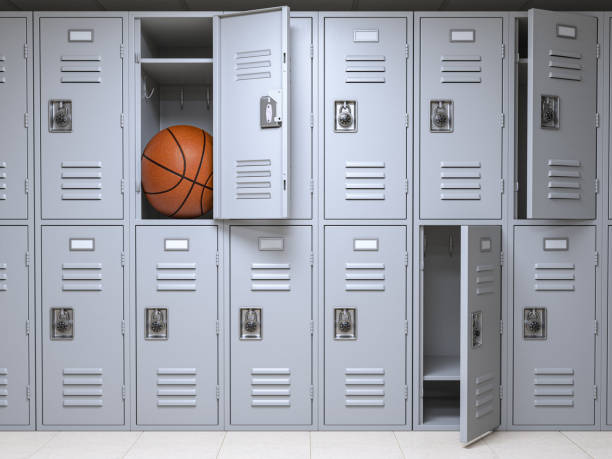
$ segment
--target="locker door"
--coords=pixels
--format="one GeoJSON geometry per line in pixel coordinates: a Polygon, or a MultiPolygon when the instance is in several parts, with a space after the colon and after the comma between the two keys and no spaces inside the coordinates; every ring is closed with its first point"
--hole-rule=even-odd
{"type": "Polygon", "coordinates": [[[42,218],[119,219],[123,216],[122,180],[123,176],[123,103],[122,18],[89,18],[40,18],[40,34],[41,104],[40,109],[42,218]]]}
{"type": "Polygon", "coordinates": [[[26,322],[29,317],[29,269],[26,265],[26,253],[28,249],[28,237],[27,226],[5,226],[0,228],[0,318],[0,387],[0,425],[29,425],[29,402],[27,392],[29,384],[29,351],[28,336],[26,332],[26,322]]]}
{"type": "Polygon", "coordinates": [[[527,218],[592,219],[596,216],[595,182],[596,176],[596,134],[597,60],[596,55],[598,18],[583,15],[531,10],[529,14],[528,118],[527,218]]]}
{"type": "Polygon", "coordinates": [[[420,69],[420,218],[501,218],[502,138],[503,65],[502,61],[503,23],[502,18],[421,18],[420,69]]]}
{"type": "Polygon", "coordinates": [[[407,269],[406,264],[406,228],[399,226],[390,227],[370,226],[351,227],[327,226],[325,232],[325,407],[324,420],[326,425],[403,425],[406,421],[406,399],[407,395],[406,366],[407,331],[406,302],[407,269]]]}
{"type": "Polygon", "coordinates": [[[217,227],[160,226],[156,227],[138,227],[136,236],[137,284],[137,341],[138,345],[137,366],[137,421],[139,425],[209,425],[218,423],[218,409],[216,396],[218,347],[216,331],[217,311],[217,227]]]}
{"type": "Polygon", "coordinates": [[[595,228],[586,226],[562,227],[533,226],[515,228],[514,309],[514,423],[520,425],[594,425],[595,323],[595,228]]]}
{"type": "Polygon", "coordinates": [[[230,240],[231,257],[230,261],[231,393],[231,425],[306,425],[312,422],[311,386],[312,382],[312,266],[311,262],[312,244],[311,226],[232,226],[230,240]]]}
{"type": "Polygon", "coordinates": [[[289,77],[288,73],[289,53],[289,10],[286,6],[224,15],[214,17],[214,63],[215,67],[214,138],[215,199],[214,208],[214,218],[286,218],[288,213],[289,127],[289,77]]]}
{"type": "Polygon", "coordinates": [[[324,112],[325,212],[325,218],[359,219],[406,218],[407,171],[406,167],[407,145],[406,123],[407,67],[407,22],[405,18],[325,18],[325,42],[324,78],[325,98],[324,112]]]}
{"type": "Polygon", "coordinates": [[[42,393],[43,425],[120,425],[124,423],[123,376],[124,365],[123,308],[123,269],[122,264],[123,232],[120,226],[96,227],[42,226],[42,278],[42,393]]]}
{"type": "Polygon", "coordinates": [[[500,265],[501,243],[501,226],[461,226],[461,335],[460,388],[460,436],[462,442],[471,442],[496,428],[500,423],[500,405],[499,390],[501,374],[501,348],[499,331],[501,310],[501,284],[500,265]]]}
{"type": "Polygon", "coordinates": [[[25,114],[28,110],[28,88],[29,76],[27,70],[27,61],[24,55],[24,45],[28,42],[26,18],[11,18],[5,17],[0,19],[0,98],[3,108],[0,112],[0,126],[2,126],[2,146],[0,152],[0,219],[27,219],[27,198],[25,181],[28,176],[28,129],[24,121],[25,114]]]}

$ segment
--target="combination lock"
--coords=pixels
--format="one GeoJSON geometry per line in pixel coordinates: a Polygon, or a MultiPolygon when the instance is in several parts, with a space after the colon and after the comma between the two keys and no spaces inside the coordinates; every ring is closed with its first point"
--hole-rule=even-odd
{"type": "Polygon", "coordinates": [[[546,308],[529,307],[524,309],[523,318],[523,335],[525,339],[546,339],[546,321],[547,317],[546,312],[546,308]]]}
{"type": "Polygon", "coordinates": [[[49,100],[49,132],[72,132],[72,100],[49,100]]]}
{"type": "Polygon", "coordinates": [[[445,110],[444,109],[436,108],[435,111],[433,118],[433,122],[436,126],[441,128],[446,126],[448,122],[448,116],[445,110]]]}
{"type": "Polygon", "coordinates": [[[338,124],[344,128],[349,128],[353,123],[353,116],[347,106],[344,106],[340,108],[340,112],[338,115],[338,124]]]}
{"type": "Polygon", "coordinates": [[[262,315],[263,313],[261,308],[251,307],[240,308],[240,340],[262,340],[262,315]]]}
{"type": "Polygon", "coordinates": [[[258,325],[257,320],[256,314],[253,310],[249,310],[247,314],[247,317],[245,325],[245,329],[250,332],[252,332],[256,330],[258,325]]]}
{"type": "Polygon", "coordinates": [[[159,307],[160,308],[145,308],[145,315],[146,320],[145,329],[145,339],[150,340],[168,340],[168,309],[159,307]]]}
{"type": "Polygon", "coordinates": [[[334,309],[334,320],[335,324],[334,339],[339,340],[353,340],[357,339],[356,332],[356,308],[347,308],[341,307],[334,309]]]}

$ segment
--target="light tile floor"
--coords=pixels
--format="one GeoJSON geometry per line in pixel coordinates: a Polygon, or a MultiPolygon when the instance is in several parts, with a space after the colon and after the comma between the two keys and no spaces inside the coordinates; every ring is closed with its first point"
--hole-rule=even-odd
{"type": "Polygon", "coordinates": [[[0,432],[0,459],[27,458],[85,459],[90,458],[110,459],[115,458],[148,458],[295,459],[309,458],[316,459],[381,459],[438,458],[449,459],[469,457],[482,458],[594,458],[612,458],[612,432],[496,432],[468,448],[464,448],[460,445],[457,432],[231,432],[0,432]]]}

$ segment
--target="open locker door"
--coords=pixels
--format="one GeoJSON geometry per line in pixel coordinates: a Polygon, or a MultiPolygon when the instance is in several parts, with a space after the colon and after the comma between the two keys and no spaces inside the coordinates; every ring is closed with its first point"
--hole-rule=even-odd
{"type": "Polygon", "coordinates": [[[500,339],[501,295],[500,255],[501,251],[501,226],[461,226],[461,270],[460,393],[460,438],[462,442],[470,443],[480,438],[500,425],[500,406],[499,389],[500,385],[501,351],[500,339]]]}
{"type": "Polygon", "coordinates": [[[596,211],[596,180],[597,44],[597,18],[584,15],[553,12],[531,9],[529,15],[528,140],[527,214],[527,218],[566,219],[594,219],[596,211]]]}
{"type": "Polygon", "coordinates": [[[214,24],[214,219],[246,219],[287,218],[288,200],[289,91],[288,65],[289,11],[287,7],[272,8],[215,16],[214,24]]]}

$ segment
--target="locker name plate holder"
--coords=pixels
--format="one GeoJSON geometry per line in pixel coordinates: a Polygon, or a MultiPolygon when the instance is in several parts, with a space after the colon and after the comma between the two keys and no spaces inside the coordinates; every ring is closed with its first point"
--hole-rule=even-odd
{"type": "Polygon", "coordinates": [[[525,340],[545,340],[547,336],[546,318],[547,314],[546,308],[538,307],[525,307],[523,315],[524,322],[523,331],[523,336],[525,340]]]}
{"type": "Polygon", "coordinates": [[[547,95],[541,95],[541,128],[546,129],[554,129],[558,130],[560,127],[559,121],[559,117],[560,103],[559,96],[547,95]]]}
{"type": "Polygon", "coordinates": [[[262,309],[260,308],[244,307],[246,308],[240,308],[240,340],[262,340],[262,309]]]}
{"type": "Polygon", "coordinates": [[[334,340],[357,340],[356,325],[356,308],[345,308],[341,307],[334,309],[334,340]]]}
{"type": "Polygon", "coordinates": [[[357,132],[357,102],[353,100],[335,100],[335,115],[334,132],[357,132]]]}
{"type": "Polygon", "coordinates": [[[278,112],[278,101],[280,101],[283,93],[279,90],[275,91],[271,91],[268,95],[260,97],[260,126],[262,129],[269,128],[277,128],[282,126],[282,119],[278,112]]]}
{"type": "Polygon", "coordinates": [[[430,100],[430,132],[435,133],[449,133],[453,132],[454,126],[453,114],[454,108],[454,104],[452,100],[430,100]]]}
{"type": "Polygon", "coordinates": [[[67,133],[72,132],[72,100],[49,100],[49,132],[54,133],[67,133]]]}
{"type": "Polygon", "coordinates": [[[153,308],[145,308],[145,340],[168,340],[168,308],[153,308]]]}
{"type": "Polygon", "coordinates": [[[51,309],[51,340],[70,340],[74,339],[74,312],[73,308],[56,307],[51,309]]]}

